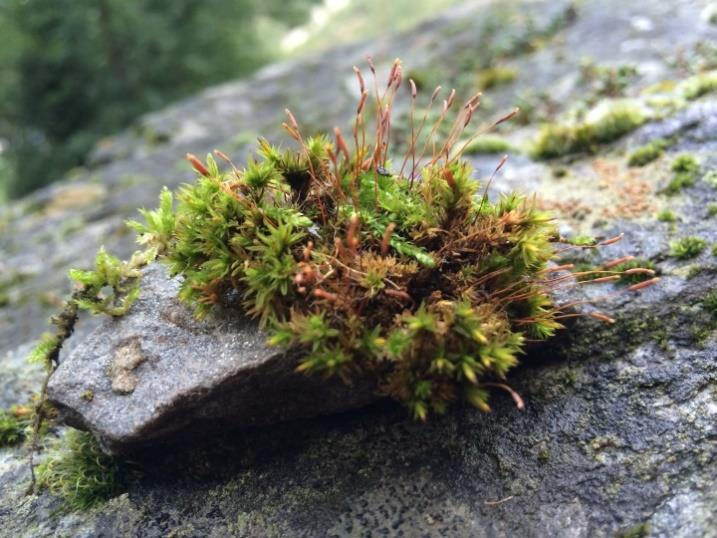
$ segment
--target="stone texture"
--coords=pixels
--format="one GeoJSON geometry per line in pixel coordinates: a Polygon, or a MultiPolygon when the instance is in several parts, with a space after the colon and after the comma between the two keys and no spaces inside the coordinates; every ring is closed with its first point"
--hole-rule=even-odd
{"type": "Polygon", "coordinates": [[[347,410],[374,401],[377,397],[373,388],[366,385],[347,386],[295,373],[296,359],[266,345],[266,336],[253,321],[234,314],[210,317],[200,322],[177,299],[179,281],[169,278],[161,265],[151,265],[143,271],[141,296],[127,315],[116,319],[107,319],[63,360],[51,379],[48,389],[49,399],[60,411],[66,424],[92,431],[109,453],[123,453],[164,441],[196,437],[204,432],[213,434],[222,429],[253,426],[347,410]]]}

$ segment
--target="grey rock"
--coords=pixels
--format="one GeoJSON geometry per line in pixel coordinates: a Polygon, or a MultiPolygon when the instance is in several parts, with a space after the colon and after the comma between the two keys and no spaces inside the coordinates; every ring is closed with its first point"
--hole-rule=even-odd
{"type": "Polygon", "coordinates": [[[255,323],[233,310],[197,322],[190,310],[176,299],[180,281],[168,277],[162,265],[151,265],[143,271],[141,297],[124,317],[106,320],[63,360],[51,378],[48,389],[49,400],[58,408],[66,424],[93,432],[107,452],[114,454],[124,453],[161,442],[212,434],[227,428],[253,426],[347,410],[374,401],[377,397],[375,390],[366,383],[347,386],[340,382],[309,377],[295,372],[296,358],[267,346],[265,333],[255,323]]]}

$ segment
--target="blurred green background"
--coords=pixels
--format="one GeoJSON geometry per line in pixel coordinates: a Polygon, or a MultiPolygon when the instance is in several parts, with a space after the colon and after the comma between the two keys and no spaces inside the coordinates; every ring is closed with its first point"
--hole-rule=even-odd
{"type": "Polygon", "coordinates": [[[375,1],[369,0],[0,0],[0,33],[3,37],[0,61],[0,200],[17,198],[62,177],[68,170],[82,165],[88,152],[102,138],[129,126],[142,113],[153,110],[219,82],[247,75],[269,61],[332,47],[340,42],[402,29],[458,1],[454,0],[375,1]]]}

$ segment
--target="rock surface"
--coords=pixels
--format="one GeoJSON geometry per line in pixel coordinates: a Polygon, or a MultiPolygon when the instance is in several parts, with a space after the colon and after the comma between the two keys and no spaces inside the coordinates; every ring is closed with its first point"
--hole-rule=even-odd
{"type": "MultiPolygon", "coordinates": [[[[717,342],[715,313],[704,299],[717,289],[717,221],[710,207],[717,202],[717,191],[707,172],[717,169],[717,99],[714,93],[650,123],[593,154],[545,163],[514,152],[495,186],[538,193],[540,203],[556,211],[567,232],[613,235],[625,231],[625,240],[605,250],[604,256],[635,255],[656,265],[663,282],[640,296],[623,295],[603,307],[618,320],[613,327],[582,319],[541,355],[526,357],[509,381],[527,402],[522,413],[502,394],[495,395],[490,416],[459,408],[424,425],[409,420],[403,409],[386,402],[334,416],[295,421],[204,438],[205,443],[180,450],[156,446],[134,456],[135,475],[126,493],[87,513],[57,514],[60,501],[49,494],[24,497],[29,476],[21,448],[0,449],[0,537],[135,537],[318,536],[614,537],[619,536],[717,537],[717,342]],[[672,177],[670,162],[679,152],[692,152],[700,162],[700,178],[670,198],[660,192],[672,177]],[[646,142],[667,135],[676,141],[661,158],[643,168],[628,168],[627,154],[646,142]],[[700,236],[709,246],[695,258],[680,260],[670,255],[670,243],[685,236],[700,236]],[[671,209],[674,222],[655,219],[656,212],[671,209]]],[[[486,119],[516,103],[530,102],[547,121],[575,105],[605,98],[580,68],[585,56],[602,66],[634,65],[638,73],[619,93],[626,98],[644,98],[646,88],[678,82],[696,70],[717,68],[715,26],[709,23],[707,0],[585,0],[568,23],[535,36],[535,29],[546,29],[569,5],[561,1],[500,3],[497,10],[482,5],[463,7],[406,34],[334,49],[322,55],[269,67],[250,79],[218,87],[142,119],[142,131],[166,133],[167,143],[152,146],[130,131],[98,150],[95,167],[4,210],[0,219],[1,268],[9,301],[0,311],[0,399],[4,405],[27,399],[41,373],[21,361],[52,310],[53,291],[66,290],[65,268],[88,265],[99,243],[125,257],[134,248],[121,223],[138,206],[153,206],[162,183],[173,186],[192,177],[175,166],[186,150],[200,154],[216,147],[240,155],[257,132],[276,140],[284,106],[313,128],[329,128],[353,112],[353,66],[370,53],[388,63],[397,55],[418,73],[434,72],[437,83],[466,70],[467,61],[488,51],[518,73],[514,83],[485,92],[486,119]],[[519,39],[532,28],[532,40],[519,39]],[[91,196],[74,196],[84,188],[91,196]]],[[[137,366],[136,348],[129,342],[130,360],[117,362],[118,389],[141,391],[144,373],[153,365],[151,357],[137,366]]],[[[518,145],[533,136],[538,127],[536,121],[503,134],[518,145]]],[[[498,160],[494,155],[473,158],[480,177],[489,175],[498,160]]],[[[86,319],[64,357],[84,341],[94,321],[86,319]]]]}
{"type": "Polygon", "coordinates": [[[232,316],[208,318],[201,322],[194,319],[190,310],[177,300],[179,281],[169,278],[163,266],[153,265],[143,271],[141,296],[127,315],[117,319],[107,319],[63,360],[51,379],[48,388],[49,399],[58,408],[66,424],[93,432],[108,453],[121,454],[170,439],[191,438],[231,428],[252,426],[343,411],[375,401],[376,397],[370,386],[351,386],[295,373],[296,359],[266,345],[266,336],[253,321],[232,316]]]}

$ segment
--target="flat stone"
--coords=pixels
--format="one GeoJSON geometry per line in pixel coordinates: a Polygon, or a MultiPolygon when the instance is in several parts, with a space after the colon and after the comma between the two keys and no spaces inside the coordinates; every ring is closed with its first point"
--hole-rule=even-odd
{"type": "Polygon", "coordinates": [[[340,382],[295,373],[296,358],[266,345],[266,334],[254,322],[233,311],[196,321],[188,308],[178,302],[179,280],[170,279],[162,266],[152,265],[144,270],[141,297],[127,315],[116,319],[108,318],[62,361],[49,383],[49,397],[67,424],[93,432],[108,452],[114,454],[126,453],[145,446],[233,428],[268,424],[341,411],[365,405],[378,397],[370,386],[347,386],[340,382]]]}

